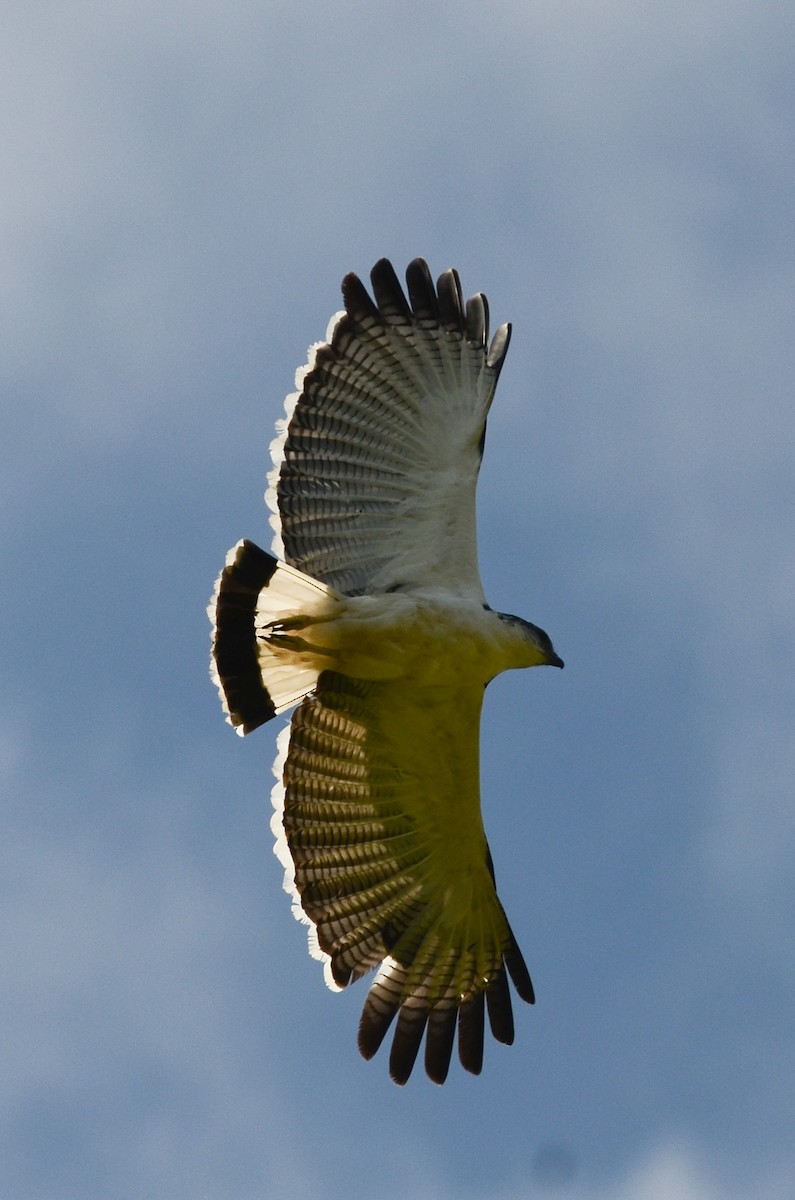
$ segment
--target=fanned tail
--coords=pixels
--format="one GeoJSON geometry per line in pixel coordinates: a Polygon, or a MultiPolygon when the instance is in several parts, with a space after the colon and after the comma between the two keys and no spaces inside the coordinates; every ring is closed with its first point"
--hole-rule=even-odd
{"type": "Polygon", "coordinates": [[[280,651],[270,636],[274,623],[297,615],[315,613],[334,592],[318,581],[283,563],[248,540],[243,540],[230,550],[223,570],[218,578],[208,614],[213,625],[211,675],[218,688],[227,718],[240,735],[246,734],[297,703],[316,687],[319,671],[296,657],[280,651]]]}

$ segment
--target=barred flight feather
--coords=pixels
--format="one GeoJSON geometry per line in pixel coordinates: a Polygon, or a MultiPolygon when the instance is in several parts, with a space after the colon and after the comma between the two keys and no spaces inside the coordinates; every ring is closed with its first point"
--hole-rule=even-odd
{"type": "Polygon", "coordinates": [[[383,260],[371,274],[377,305],[354,275],[342,283],[346,309],[329,328],[329,344],[314,346],[308,366],[295,377],[299,391],[287,398],[281,435],[270,446],[274,464],[266,497],[273,514],[274,552],[312,576],[350,595],[432,583],[481,594],[475,550],[474,499],[485,422],[508,345],[510,327],[502,326],[487,353],[488,316],[485,298],[476,297],[464,308],[456,272],[442,275],[437,294],[426,265],[418,259],[407,271],[411,308],[390,264],[383,260]],[[441,485],[446,465],[455,466],[457,481],[446,493],[441,485]],[[401,519],[408,509],[413,514],[410,523],[401,519]]]}
{"type": "MultiPolygon", "coordinates": [[[[463,1003],[468,1015],[459,1026],[460,1057],[467,1069],[481,1068],[483,1033],[473,1028],[485,1009],[472,1001],[485,990],[496,1039],[509,1042],[513,1028],[504,957],[516,945],[494,891],[485,839],[477,835],[478,861],[457,904],[450,895],[461,888],[440,852],[444,836],[426,810],[421,781],[433,792],[437,743],[451,722],[467,726],[466,716],[396,684],[366,683],[325,671],[314,696],[303,703],[294,716],[289,747],[273,800],[283,811],[279,824],[291,852],[285,886],[300,902],[304,916],[315,926],[316,946],[325,958],[327,982],[342,987],[387,957],[370,990],[360,1024],[360,1049],[367,1058],[376,1051],[396,1014],[412,1010],[397,1026],[400,1035],[390,1057],[390,1071],[396,1082],[405,1082],[425,1033],[427,1072],[437,1082],[446,1076],[457,1008],[463,1003]],[[348,793],[340,805],[332,778],[348,752],[363,772],[358,801],[348,793]],[[403,758],[398,765],[392,740],[395,716],[413,731],[411,750],[402,738],[403,758]],[[386,788],[369,788],[365,780],[370,762],[376,775],[390,782],[386,788]],[[302,769],[307,752],[311,755],[312,771],[302,769]],[[308,787],[313,795],[308,812],[304,793],[308,787]]],[[[451,779],[456,793],[444,801],[455,806],[473,786],[467,761],[460,762],[451,779]]],[[[479,713],[481,692],[468,696],[471,714],[479,713]]]]}

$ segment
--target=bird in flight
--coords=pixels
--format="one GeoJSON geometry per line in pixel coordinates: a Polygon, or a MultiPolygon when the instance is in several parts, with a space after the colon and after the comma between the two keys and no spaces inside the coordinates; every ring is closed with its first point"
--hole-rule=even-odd
{"type": "Polygon", "coordinates": [[[406,270],[408,300],[389,261],[381,259],[370,272],[374,299],[354,273],[342,280],[345,310],[332,319],[325,342],[314,346],[278,425],[266,499],[272,511],[273,555],[244,540],[230,551],[211,602],[212,670],[229,722],[243,735],[292,707],[293,716],[278,738],[273,828],[295,914],[309,925],[310,953],[324,961],[328,986],[338,990],[377,967],[360,1019],[358,1046],[367,1060],[375,1054],[396,1018],[388,1068],[396,1084],[407,1082],[424,1037],[425,1072],[440,1085],[448,1074],[457,1027],[459,1062],[475,1075],[482,1069],[486,1011],[494,1039],[510,1045],[514,1027],[508,976],[522,1000],[534,1003],[532,981],[496,892],[492,862],[482,822],[479,786],[479,725],[485,686],[505,669],[563,664],[545,631],[518,617],[493,611],[485,600],[477,564],[475,494],[490,406],[509,343],[510,326],[502,325],[489,343],[487,301],[481,293],[464,302],[457,272],[446,270],[435,285],[424,260],[415,259],[406,270]]]}

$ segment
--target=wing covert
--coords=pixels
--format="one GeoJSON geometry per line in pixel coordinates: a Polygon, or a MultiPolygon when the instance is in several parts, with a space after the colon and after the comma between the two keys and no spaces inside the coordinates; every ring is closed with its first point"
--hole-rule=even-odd
{"type": "Polygon", "coordinates": [[[298,392],[286,398],[286,417],[271,448],[274,465],[266,497],[273,512],[274,552],[296,567],[349,595],[435,585],[482,598],[477,562],[475,496],[487,415],[508,346],[510,327],[504,324],[488,344],[488,305],[481,294],[464,303],[457,272],[445,271],[435,287],[425,262],[417,258],[407,268],[408,301],[389,261],[381,260],[371,271],[374,300],[355,274],[343,280],[344,311],[330,325],[326,343],[314,346],[308,366],[296,376],[298,392]]]}

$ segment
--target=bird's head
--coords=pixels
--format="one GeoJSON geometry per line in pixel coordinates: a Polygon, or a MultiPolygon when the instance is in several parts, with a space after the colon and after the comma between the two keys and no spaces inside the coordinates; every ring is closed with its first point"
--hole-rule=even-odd
{"type": "Polygon", "coordinates": [[[562,669],[565,663],[557,654],[547,633],[539,627],[519,617],[509,614],[498,613],[499,619],[509,625],[517,638],[517,653],[521,658],[521,662],[517,662],[517,666],[551,665],[562,669]]]}

